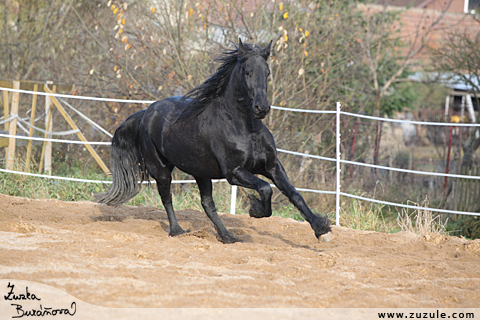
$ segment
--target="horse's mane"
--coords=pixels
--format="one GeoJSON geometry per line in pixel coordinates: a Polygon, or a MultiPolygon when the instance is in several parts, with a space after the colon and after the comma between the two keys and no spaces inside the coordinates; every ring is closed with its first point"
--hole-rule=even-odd
{"type": "Polygon", "coordinates": [[[225,93],[227,87],[233,70],[237,63],[244,63],[249,57],[262,54],[262,49],[257,45],[245,44],[243,45],[249,49],[245,51],[238,48],[225,50],[214,60],[219,63],[220,61],[221,65],[214,74],[203,83],[188,92],[181,100],[184,101],[188,99],[191,99],[176,121],[183,121],[193,116],[197,116],[205,110],[211,102],[220,97],[225,93]]]}

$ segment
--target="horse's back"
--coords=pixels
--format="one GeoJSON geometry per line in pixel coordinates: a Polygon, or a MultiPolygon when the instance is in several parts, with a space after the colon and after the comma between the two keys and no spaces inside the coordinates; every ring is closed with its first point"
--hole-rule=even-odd
{"type": "Polygon", "coordinates": [[[162,162],[167,162],[190,174],[200,177],[204,177],[219,178],[224,177],[211,147],[211,137],[204,136],[198,128],[203,126],[200,117],[188,118],[190,119],[177,121],[190,100],[183,100],[181,96],[177,96],[154,102],[146,111],[143,117],[140,130],[140,135],[143,145],[143,153],[157,153],[162,162]]]}

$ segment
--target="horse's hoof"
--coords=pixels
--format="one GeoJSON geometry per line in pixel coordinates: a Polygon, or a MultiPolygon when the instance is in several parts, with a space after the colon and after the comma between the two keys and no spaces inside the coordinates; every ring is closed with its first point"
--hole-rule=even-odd
{"type": "Polygon", "coordinates": [[[230,244],[238,242],[243,242],[242,240],[236,237],[232,234],[230,235],[226,235],[228,236],[221,237],[223,243],[226,244],[230,244]]]}
{"type": "Polygon", "coordinates": [[[262,201],[252,195],[248,195],[250,202],[249,216],[251,217],[258,218],[270,217],[272,213],[270,212],[264,212],[264,207],[263,209],[262,201]]]}
{"type": "Polygon", "coordinates": [[[170,229],[169,236],[173,237],[181,235],[187,233],[181,228],[177,229],[171,230],[170,229]]]}
{"type": "Polygon", "coordinates": [[[331,241],[334,237],[332,233],[333,232],[329,232],[325,234],[324,234],[319,237],[319,240],[322,240],[323,242],[327,242],[331,241]]]}

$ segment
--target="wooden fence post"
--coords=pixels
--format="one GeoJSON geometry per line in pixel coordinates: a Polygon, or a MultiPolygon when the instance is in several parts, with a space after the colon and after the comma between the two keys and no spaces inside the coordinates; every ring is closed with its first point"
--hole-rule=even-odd
{"type": "MultiPolygon", "coordinates": [[[[46,143],[45,153],[45,157],[44,170],[47,174],[51,174],[52,170],[52,148],[53,146],[51,140],[46,143]]],[[[49,107],[46,127],[46,131],[50,132],[53,131],[53,107],[51,103],[52,97],[47,96],[49,102],[48,105],[49,107]]],[[[52,88],[52,93],[56,93],[56,87],[54,84],[52,88]]],[[[47,136],[45,137],[50,139],[54,136],[50,135],[45,135],[47,136]]]]}
{"type": "MultiPolygon", "coordinates": [[[[10,114],[9,109],[9,92],[7,91],[3,91],[3,95],[4,103],[3,101],[4,111],[4,118],[6,119],[8,118],[10,114]]],[[[9,123],[8,121],[4,123],[4,127],[5,131],[9,131],[9,123]]],[[[7,160],[8,156],[8,144],[5,148],[5,160],[7,160]]]]}
{"type": "MultiPolygon", "coordinates": [[[[12,99],[11,115],[15,117],[11,122],[9,130],[9,135],[16,136],[17,120],[18,113],[19,99],[19,92],[13,92],[12,99]]],[[[16,137],[9,137],[9,146],[8,150],[7,159],[6,170],[13,170],[14,168],[15,155],[16,137]]],[[[20,81],[13,81],[13,88],[19,90],[20,88],[20,81]]]]}
{"type": "MultiPolygon", "coordinates": [[[[75,123],[72,118],[68,115],[63,107],[58,101],[55,97],[51,97],[52,101],[65,119],[72,129],[77,130],[77,135],[81,141],[88,142],[75,123]]],[[[104,163],[103,161],[94,149],[88,144],[84,144],[85,147],[90,153],[102,169],[106,174],[110,174],[110,172],[108,168],[104,163]]],[[[44,86],[44,88],[45,92],[50,93],[51,93],[47,86],[44,86]]]]}
{"type": "MultiPolygon", "coordinates": [[[[33,135],[34,131],[33,126],[34,126],[37,101],[37,95],[35,94],[34,93],[32,103],[32,107],[30,123],[29,133],[29,137],[30,139],[33,135]]],[[[32,140],[29,140],[28,143],[27,148],[26,161],[25,168],[25,172],[30,172],[30,162],[32,147],[32,140]]],[[[38,90],[38,84],[34,84],[34,91],[37,92],[38,90]]]]}
{"type": "MultiPolygon", "coordinates": [[[[49,172],[51,172],[51,160],[52,142],[48,141],[44,141],[42,147],[41,157],[39,165],[39,172],[42,173],[42,171],[47,171],[47,164],[49,167],[49,172]]],[[[53,109],[51,103],[51,97],[46,95],[45,100],[45,105],[46,123],[45,127],[47,132],[52,131],[53,127],[51,124],[52,118],[52,111],[53,109]]],[[[48,133],[44,133],[44,139],[51,138],[51,135],[48,135],[48,133]]],[[[52,92],[54,93],[56,89],[54,85],[52,92]]],[[[45,85],[44,88],[48,86],[45,85]]]]}

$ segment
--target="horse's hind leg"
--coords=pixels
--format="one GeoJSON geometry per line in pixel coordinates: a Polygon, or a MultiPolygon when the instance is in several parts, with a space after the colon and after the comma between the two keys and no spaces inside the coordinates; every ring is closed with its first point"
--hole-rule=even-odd
{"type": "Polygon", "coordinates": [[[201,178],[195,177],[200,191],[201,197],[201,202],[204,209],[207,215],[210,219],[214,225],[217,232],[221,238],[223,243],[230,243],[241,242],[241,240],[237,238],[226,228],[221,220],[218,215],[212,196],[212,184],[211,179],[201,178]]]}
{"type": "Polygon", "coordinates": [[[147,169],[150,175],[156,180],[157,184],[157,188],[160,195],[168,217],[170,227],[169,236],[175,236],[183,234],[185,232],[181,227],[178,222],[174,211],[172,203],[171,186],[171,173],[173,169],[173,165],[166,165],[160,164],[157,166],[153,166],[149,167],[147,164],[147,169]]]}

